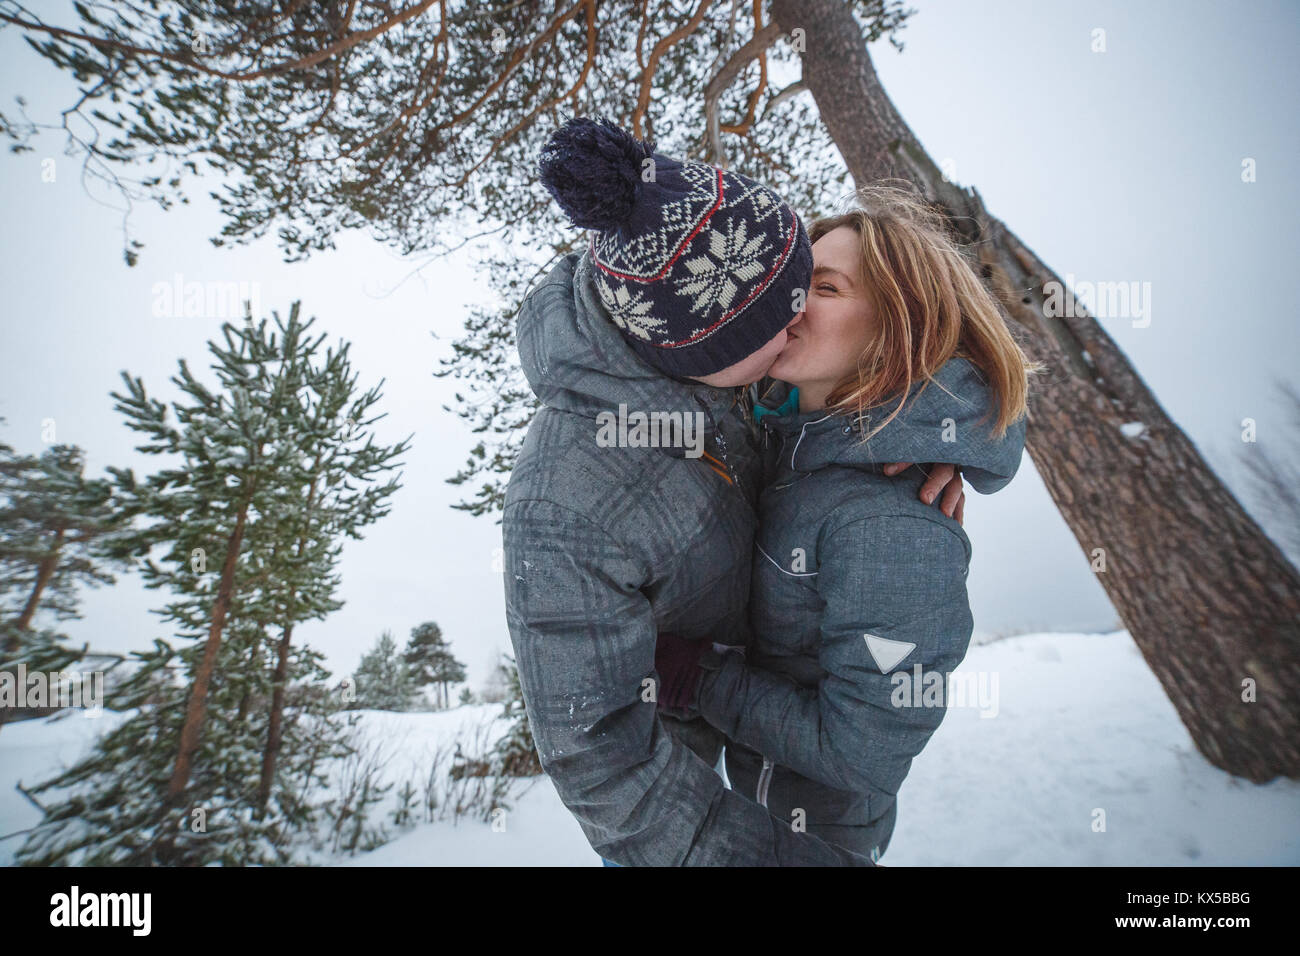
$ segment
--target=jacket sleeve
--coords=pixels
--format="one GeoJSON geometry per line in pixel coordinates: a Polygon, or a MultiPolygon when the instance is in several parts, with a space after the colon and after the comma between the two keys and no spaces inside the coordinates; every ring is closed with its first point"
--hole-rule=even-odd
{"type": "Polygon", "coordinates": [[[1016,474],[1022,459],[1026,435],[1027,418],[1023,416],[1009,425],[1005,434],[1001,439],[994,439],[989,436],[982,436],[981,440],[987,449],[986,455],[967,454],[970,459],[983,462],[985,467],[963,464],[961,470],[962,478],[981,494],[992,494],[1004,488],[1016,474]]]}
{"type": "Polygon", "coordinates": [[[916,516],[889,516],[852,519],[827,535],[819,548],[817,589],[824,601],[818,657],[824,675],[816,688],[801,687],[781,675],[755,667],[738,654],[723,654],[716,669],[706,672],[700,686],[700,710],[705,718],[733,738],[779,764],[833,788],[856,792],[874,789],[895,794],[909,771],[912,758],[921,751],[944,717],[946,676],[965,656],[973,626],[966,593],[967,543],[940,523],[916,516]],[[914,666],[922,667],[921,688],[914,687],[914,666]],[[881,639],[869,645],[867,635],[881,639]]]}
{"type": "Polygon", "coordinates": [[[503,515],[506,612],[528,716],[542,766],[597,853],[621,865],[873,865],[869,859],[795,831],[754,802],[725,787],[715,770],[665,729],[645,682],[658,679],[653,666],[657,629],[644,589],[650,573],[609,535],[584,516],[549,501],[525,500],[510,503],[503,515]]]}

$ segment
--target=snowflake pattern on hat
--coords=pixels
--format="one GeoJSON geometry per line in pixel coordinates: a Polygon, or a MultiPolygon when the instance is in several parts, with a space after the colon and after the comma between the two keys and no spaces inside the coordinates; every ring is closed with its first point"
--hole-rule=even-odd
{"type": "Polygon", "coordinates": [[[630,236],[615,230],[592,235],[591,247],[600,295],[617,327],[658,348],[674,348],[708,338],[746,309],[784,265],[798,227],[793,211],[766,187],[745,177],[702,162],[688,160],[660,174],[659,183],[671,196],[654,207],[654,220],[630,236]],[[656,285],[673,295],[654,294],[656,285]]]}
{"type": "Polygon", "coordinates": [[[695,296],[690,307],[692,312],[702,314],[714,306],[725,309],[730,306],[739,288],[734,279],[751,281],[765,273],[765,266],[760,257],[771,248],[762,232],[749,238],[744,219],[728,221],[723,228],[709,231],[707,248],[698,255],[686,259],[684,264],[693,277],[678,284],[676,291],[681,295],[695,296]]]}
{"type": "Polygon", "coordinates": [[[614,287],[606,281],[603,275],[597,274],[596,285],[598,292],[615,324],[620,328],[646,341],[652,341],[651,333],[663,327],[664,320],[655,318],[648,314],[653,307],[653,303],[647,299],[639,291],[634,294],[629,293],[627,286],[623,282],[614,287]]]}

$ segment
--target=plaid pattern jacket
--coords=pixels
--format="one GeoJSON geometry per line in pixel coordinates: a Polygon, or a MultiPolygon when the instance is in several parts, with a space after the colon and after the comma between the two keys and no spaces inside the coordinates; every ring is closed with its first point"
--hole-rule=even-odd
{"type": "Polygon", "coordinates": [[[504,578],[507,620],[531,727],[542,764],[596,852],[620,865],[873,865],[870,859],[791,828],[748,796],[725,787],[716,770],[724,736],[701,719],[677,719],[656,709],[655,643],[660,629],[731,646],[747,641],[747,605],[761,465],[752,412],[753,391],[712,388],[662,375],[635,354],[603,311],[585,251],[565,256],[526,298],[518,317],[518,345],[524,372],[542,405],[530,426],[508,485],[503,512],[504,578]],[[704,426],[702,446],[645,447],[631,439],[619,446],[600,440],[600,416],[621,414],[631,421],[634,413],[673,415],[704,426]]]}

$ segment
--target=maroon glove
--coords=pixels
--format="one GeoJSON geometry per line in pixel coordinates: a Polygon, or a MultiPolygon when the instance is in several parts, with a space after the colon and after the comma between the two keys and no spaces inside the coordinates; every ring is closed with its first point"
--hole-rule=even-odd
{"type": "Polygon", "coordinates": [[[657,703],[660,708],[679,713],[698,714],[699,683],[704,671],[699,665],[700,654],[712,646],[707,642],[689,640],[671,632],[661,632],[658,636],[655,658],[655,667],[660,679],[657,695],[657,703]]]}

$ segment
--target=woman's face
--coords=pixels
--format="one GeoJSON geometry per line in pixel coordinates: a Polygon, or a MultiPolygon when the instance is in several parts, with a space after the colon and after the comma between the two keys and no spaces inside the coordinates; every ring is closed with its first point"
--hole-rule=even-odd
{"type": "Polygon", "coordinates": [[[824,407],[826,398],[834,387],[847,377],[857,374],[858,358],[877,332],[874,310],[859,277],[860,245],[858,235],[851,227],[841,226],[827,233],[813,244],[814,273],[805,308],[786,329],[786,345],[768,371],[768,375],[799,387],[800,411],[807,411],[824,407]]]}

